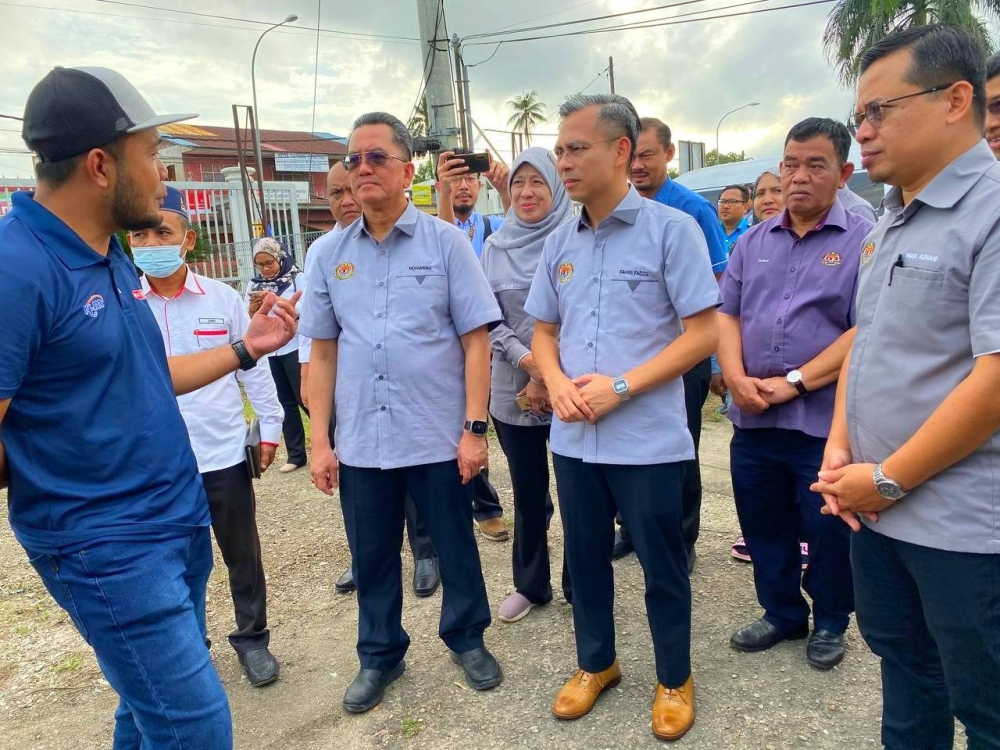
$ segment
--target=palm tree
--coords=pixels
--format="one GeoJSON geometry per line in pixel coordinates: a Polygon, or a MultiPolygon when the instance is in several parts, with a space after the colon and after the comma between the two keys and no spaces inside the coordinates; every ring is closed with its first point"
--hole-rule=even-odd
{"type": "Polygon", "coordinates": [[[427,103],[424,97],[416,107],[410,120],[407,127],[413,137],[416,138],[427,135],[428,122],[427,103]]]}
{"type": "Polygon", "coordinates": [[[523,133],[528,144],[530,147],[530,133],[532,128],[545,120],[544,112],[546,105],[538,99],[537,91],[533,90],[531,92],[522,94],[507,102],[513,113],[506,123],[515,131],[523,133]]]}
{"type": "Polygon", "coordinates": [[[823,40],[828,59],[838,67],[840,79],[844,84],[853,85],[858,79],[860,57],[866,50],[894,31],[935,23],[951,24],[969,30],[978,38],[986,51],[992,52],[993,44],[985,23],[978,13],[994,18],[1000,18],[1000,0],[839,0],[830,14],[823,40]]]}

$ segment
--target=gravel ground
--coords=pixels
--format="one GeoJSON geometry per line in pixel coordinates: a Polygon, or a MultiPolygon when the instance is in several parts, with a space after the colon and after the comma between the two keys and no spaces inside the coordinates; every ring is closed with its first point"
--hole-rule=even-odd
{"type": "MultiPolygon", "coordinates": [[[[652,748],[662,746],[649,732],[649,712],[655,681],[650,637],[644,613],[642,572],[634,555],[616,563],[616,617],[623,681],[587,716],[575,722],[557,722],[549,712],[554,696],[575,667],[572,615],[566,604],[553,602],[514,626],[496,622],[486,633],[487,644],[502,663],[507,679],[500,688],[483,694],[469,690],[436,634],[441,594],[420,601],[407,589],[403,618],[412,639],[405,675],[389,689],[382,706],[360,717],[343,714],[339,701],[357,669],[355,596],[333,594],[332,584],[350,560],[338,504],[313,489],[304,470],[286,476],[271,472],[258,484],[259,524],[268,576],[272,649],[282,665],[282,680],[266,689],[251,689],[225,639],[233,621],[225,569],[218,555],[209,590],[209,626],[215,663],[230,696],[238,749],[385,748],[652,748]]],[[[878,665],[853,625],[847,635],[847,656],[842,666],[825,674],[806,665],[803,642],[785,643],[763,654],[738,654],[727,645],[729,633],[759,616],[750,567],[731,560],[728,549],[738,533],[728,472],[729,423],[710,421],[705,426],[702,453],[705,493],[698,566],[693,578],[693,662],[697,693],[697,722],[678,747],[780,750],[878,747],[880,703],[878,665]]],[[[0,532],[0,738],[0,749],[90,750],[110,747],[116,696],[102,678],[92,653],[45,591],[6,525],[0,532]]],[[[510,546],[478,537],[492,610],[511,592],[510,546]]],[[[493,475],[510,520],[513,504],[504,456],[494,447],[493,475]]],[[[556,579],[562,550],[562,533],[557,514],[549,537],[556,579]]],[[[404,556],[404,575],[408,582],[413,562],[404,556]]]]}

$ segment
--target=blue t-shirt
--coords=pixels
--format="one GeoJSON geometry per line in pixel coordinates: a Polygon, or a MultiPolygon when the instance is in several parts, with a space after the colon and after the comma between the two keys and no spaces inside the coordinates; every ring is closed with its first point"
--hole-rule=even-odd
{"type": "Polygon", "coordinates": [[[485,230],[485,222],[489,221],[491,230],[490,234],[496,232],[503,226],[505,217],[501,215],[493,215],[485,216],[474,210],[467,220],[463,221],[456,217],[454,222],[457,227],[467,234],[477,257],[481,256],[487,234],[485,230]]]}
{"type": "Polygon", "coordinates": [[[740,237],[747,232],[750,227],[750,216],[744,216],[732,233],[727,233],[725,229],[721,224],[726,243],[727,254],[731,255],[740,237]]]}
{"type": "Polygon", "coordinates": [[[728,264],[728,256],[725,237],[715,208],[705,198],[668,178],[652,200],[682,211],[695,218],[705,237],[708,247],[713,272],[717,275],[725,271],[728,264]]]}
{"type": "Polygon", "coordinates": [[[0,400],[12,400],[0,429],[10,471],[9,518],[17,540],[30,552],[52,554],[73,552],[100,541],[165,538],[185,534],[210,523],[207,501],[185,426],[176,402],[159,328],[143,296],[133,265],[113,237],[107,257],[98,254],[61,220],[33,200],[33,195],[21,192],[13,196],[13,211],[0,221],[0,294],[5,303],[5,329],[0,339],[0,400]]]}

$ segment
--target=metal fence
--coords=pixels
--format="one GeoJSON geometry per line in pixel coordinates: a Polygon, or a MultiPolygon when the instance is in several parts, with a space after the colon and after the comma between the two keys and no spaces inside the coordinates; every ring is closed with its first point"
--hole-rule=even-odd
{"type": "MultiPolygon", "coordinates": [[[[207,256],[188,264],[191,269],[197,273],[229,284],[242,293],[252,275],[244,277],[239,272],[240,267],[253,269],[252,247],[257,240],[243,240],[238,242],[213,244],[207,256]]],[[[306,252],[315,240],[322,236],[323,232],[308,232],[298,234],[274,236],[285,249],[293,255],[300,270],[303,269],[306,252]]]]}

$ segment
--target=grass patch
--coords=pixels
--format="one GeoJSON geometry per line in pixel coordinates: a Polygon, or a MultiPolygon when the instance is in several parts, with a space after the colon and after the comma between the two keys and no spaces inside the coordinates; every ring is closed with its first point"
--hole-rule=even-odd
{"type": "Polygon", "coordinates": [[[79,654],[69,654],[62,659],[53,669],[57,673],[79,670],[83,663],[83,656],[79,654]]]}
{"type": "Polygon", "coordinates": [[[408,717],[403,717],[401,724],[401,731],[403,736],[408,739],[415,738],[423,728],[423,720],[419,719],[415,719],[408,717]]]}

